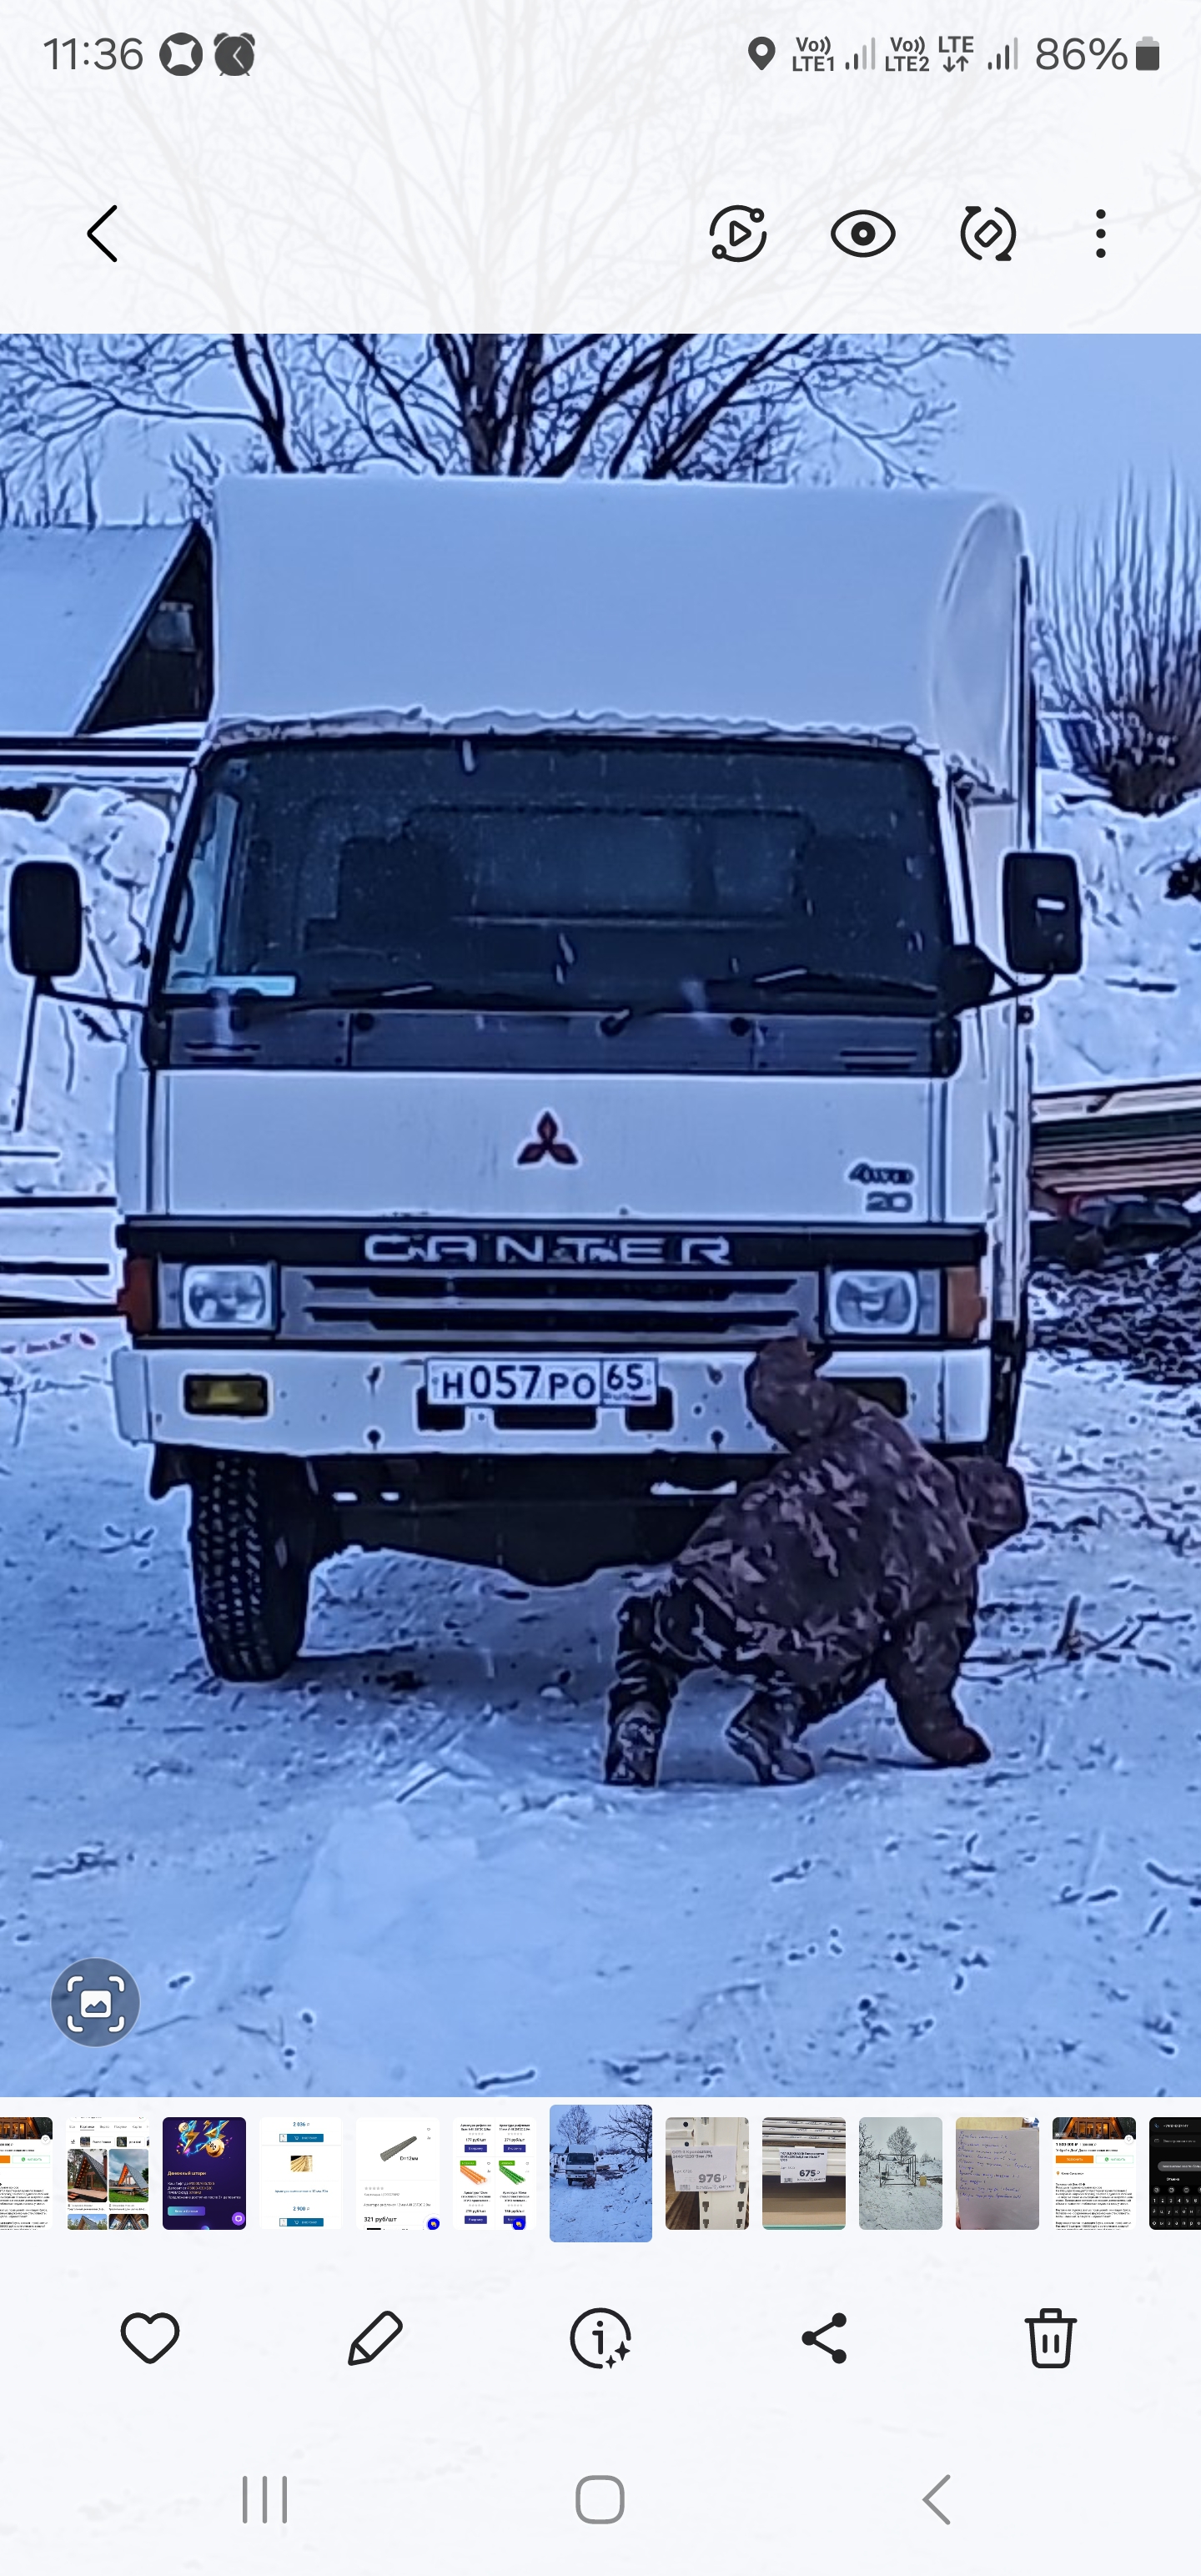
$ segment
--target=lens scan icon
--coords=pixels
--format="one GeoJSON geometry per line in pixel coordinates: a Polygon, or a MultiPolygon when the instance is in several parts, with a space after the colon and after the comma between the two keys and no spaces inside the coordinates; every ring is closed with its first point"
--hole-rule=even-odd
{"type": "Polygon", "coordinates": [[[59,2030],[77,2044],[92,2047],[111,2045],[131,2031],[140,2013],[140,1993],[130,1973],[111,1960],[93,1958],[74,1963],[60,1973],[51,1992],[51,2010],[59,2030]]]}
{"type": "Polygon", "coordinates": [[[860,258],[872,258],[888,250],[896,240],[896,228],[888,217],[872,210],[851,210],[839,218],[831,228],[831,238],[836,247],[848,255],[860,258]]]}

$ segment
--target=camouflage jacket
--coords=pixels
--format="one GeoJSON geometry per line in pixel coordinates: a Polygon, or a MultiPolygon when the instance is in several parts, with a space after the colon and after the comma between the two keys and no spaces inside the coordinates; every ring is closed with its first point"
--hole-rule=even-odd
{"type": "Polygon", "coordinates": [[[877,1659],[883,1649],[925,1629],[929,1614],[956,1639],[955,1669],[974,1629],[978,1567],[987,1549],[1025,1526],[1025,1498],[1017,1474],[984,1458],[943,1465],[882,1407],[812,1373],[812,1363],[789,1364],[788,1352],[804,1345],[766,1344],[746,1380],[751,1411],[790,1452],[757,1480],[717,1506],[677,1559],[676,1574],[695,1583],[743,1623],[776,1631],[785,1662],[832,1683],[877,1659]]]}

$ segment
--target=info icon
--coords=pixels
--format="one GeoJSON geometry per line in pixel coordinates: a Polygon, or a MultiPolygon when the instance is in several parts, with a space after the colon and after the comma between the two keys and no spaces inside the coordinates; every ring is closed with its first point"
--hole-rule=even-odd
{"type": "Polygon", "coordinates": [[[141,2007],[138,1987],[128,1971],[104,1957],[79,1960],[59,1974],[50,1997],[51,2011],[59,2029],[75,2043],[93,2048],[109,2046],[132,2031],[141,2007]]]}

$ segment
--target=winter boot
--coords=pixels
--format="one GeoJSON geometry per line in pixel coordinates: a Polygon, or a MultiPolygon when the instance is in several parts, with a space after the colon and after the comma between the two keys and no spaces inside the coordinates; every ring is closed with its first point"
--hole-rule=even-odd
{"type": "Polygon", "coordinates": [[[665,1719],[649,1702],[633,1700],[609,1718],[605,1754],[604,1775],[607,1785],[648,1789],[656,1786],[660,1750],[665,1727],[665,1719]]]}
{"type": "Polygon", "coordinates": [[[960,1725],[934,1741],[926,1744],[921,1748],[937,1767],[964,1767],[988,1762],[991,1758],[991,1748],[985,1739],[971,1726],[960,1725]]]}
{"type": "Polygon", "coordinates": [[[815,1765],[790,1732],[787,1722],[769,1701],[755,1694],[726,1728],[726,1741],[732,1750],[750,1764],[760,1786],[803,1784],[815,1778],[815,1765]]]}

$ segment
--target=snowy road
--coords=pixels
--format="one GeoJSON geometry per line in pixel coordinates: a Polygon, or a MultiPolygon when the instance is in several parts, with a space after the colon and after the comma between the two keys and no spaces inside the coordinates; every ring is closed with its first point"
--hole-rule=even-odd
{"type": "Polygon", "coordinates": [[[729,1696],[697,1683],[673,1726],[663,1791],[642,1797],[598,1786],[600,1719],[617,1580],[536,1596],[507,1579],[381,1557],[346,1557],[322,1573],[305,1659],[285,1683],[254,1692],[216,1684],[203,1667],[192,1624],[183,1548],[184,1503],[147,1503],[144,1463],[111,1435],[101,1326],[96,1346],[9,1330],[0,1353],[0,1581],[6,1689],[0,1899],[0,2089],[156,2093],[532,2091],[541,2094],[1112,2094],[1201,2093],[1201,1408],[1083,1367],[1037,1362],[1024,1417],[1035,1526],[988,1571],[988,1611],[964,1697],[998,1751],[988,1769],[940,1776],[915,1765],[880,1700],[819,1730],[820,1777],[808,1790],[758,1792],[718,1741],[729,1696]],[[57,2035],[45,2001],[58,1968],[89,1951],[116,1955],[141,1981],[142,2022],[122,2048],[86,2058],[57,2035]],[[1055,1649],[1078,1594],[1069,1653],[1055,1649]]]}

